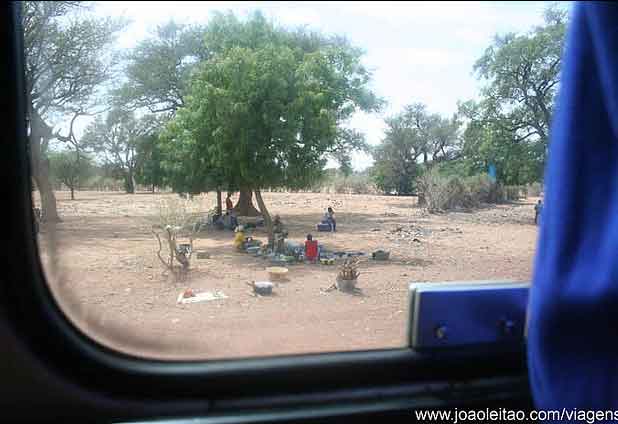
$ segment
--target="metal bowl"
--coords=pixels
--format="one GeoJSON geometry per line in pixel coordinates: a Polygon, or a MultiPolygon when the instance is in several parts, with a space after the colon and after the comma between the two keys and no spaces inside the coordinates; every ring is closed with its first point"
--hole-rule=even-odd
{"type": "Polygon", "coordinates": [[[254,292],[261,295],[268,295],[272,294],[272,292],[274,284],[271,282],[263,281],[259,281],[261,282],[256,282],[253,284],[254,292]]]}

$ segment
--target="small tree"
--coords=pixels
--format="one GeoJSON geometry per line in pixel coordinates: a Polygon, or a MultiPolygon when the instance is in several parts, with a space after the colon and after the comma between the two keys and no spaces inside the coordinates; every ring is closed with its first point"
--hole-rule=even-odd
{"type": "Polygon", "coordinates": [[[74,191],[80,187],[80,184],[92,174],[93,168],[91,159],[87,156],[74,151],[64,151],[60,152],[52,152],[49,154],[51,177],[57,181],[61,182],[70,189],[71,196],[71,200],[75,200],[74,191]]]}
{"type": "Polygon", "coordinates": [[[101,156],[104,162],[113,166],[122,174],[125,184],[125,192],[134,194],[136,185],[136,171],[138,163],[138,149],[144,143],[144,139],[152,134],[158,126],[157,120],[152,116],[148,115],[137,119],[134,113],[120,109],[112,109],[104,120],[100,115],[87,127],[83,138],[85,145],[101,156]]]}
{"type": "Polygon", "coordinates": [[[374,149],[373,156],[375,161],[372,172],[377,186],[383,191],[387,193],[394,191],[399,195],[412,195],[415,189],[414,184],[419,171],[418,159],[422,156],[425,146],[425,140],[418,130],[411,126],[410,121],[403,115],[399,115],[386,120],[387,127],[386,136],[382,143],[374,149]]]}

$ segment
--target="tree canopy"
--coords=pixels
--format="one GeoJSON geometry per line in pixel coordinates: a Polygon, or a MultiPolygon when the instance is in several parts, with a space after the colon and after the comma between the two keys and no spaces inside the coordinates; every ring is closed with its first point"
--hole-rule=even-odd
{"type": "Polygon", "coordinates": [[[382,143],[374,149],[373,154],[375,162],[373,171],[374,179],[378,187],[386,192],[395,192],[401,195],[408,195],[415,192],[415,180],[422,170],[421,163],[426,168],[443,161],[455,159],[459,153],[460,139],[459,135],[460,123],[456,117],[445,118],[437,114],[428,113],[427,106],[421,103],[414,103],[404,107],[402,112],[385,120],[387,127],[382,143]]]}
{"type": "Polygon", "coordinates": [[[191,72],[198,63],[206,59],[208,55],[203,43],[204,27],[196,25],[182,25],[171,21],[166,24],[156,28],[149,37],[142,41],[124,57],[125,62],[124,83],[112,93],[115,104],[122,104],[125,109],[146,109],[151,113],[166,113],[172,116],[179,108],[184,106],[189,84],[191,72]]]}
{"type": "Polygon", "coordinates": [[[566,12],[554,7],[545,11],[545,24],[525,34],[508,34],[496,37],[494,42],[476,63],[474,69],[478,76],[485,84],[481,92],[482,97],[474,112],[474,120],[480,120],[490,133],[484,136],[499,144],[510,143],[522,146],[508,148],[511,153],[521,152],[530,159],[537,161],[536,171],[528,177],[539,180],[545,164],[552,113],[559,82],[567,19],[566,12]]]}
{"type": "Polygon", "coordinates": [[[360,64],[361,52],[342,39],[324,37],[302,30],[292,31],[276,27],[258,13],[245,22],[241,22],[231,15],[218,15],[209,25],[205,34],[206,50],[211,52],[210,58],[199,65],[194,74],[185,106],[177,114],[164,133],[165,150],[171,160],[166,162],[170,173],[179,172],[188,178],[171,180],[193,190],[204,188],[214,179],[211,170],[229,187],[253,190],[258,194],[261,188],[276,187],[298,188],[308,186],[323,170],[328,154],[358,145],[358,136],[340,128],[357,110],[372,111],[380,108],[381,102],[368,88],[371,73],[360,64]],[[176,160],[191,156],[191,161],[183,161],[181,170],[176,160]]]}
{"type": "Polygon", "coordinates": [[[157,120],[151,115],[136,118],[134,113],[120,109],[113,109],[104,118],[99,115],[87,128],[83,136],[84,143],[87,148],[94,152],[107,164],[113,165],[118,172],[122,174],[125,182],[125,189],[127,193],[134,193],[136,186],[136,171],[138,164],[138,153],[143,143],[150,141],[151,136],[158,126],[157,120]]]}
{"type": "Polygon", "coordinates": [[[75,199],[74,191],[79,188],[80,183],[82,182],[92,174],[93,166],[91,159],[88,155],[80,154],[75,151],[68,150],[59,152],[50,152],[49,156],[50,164],[50,173],[52,178],[68,187],[71,193],[71,200],[75,199]]]}

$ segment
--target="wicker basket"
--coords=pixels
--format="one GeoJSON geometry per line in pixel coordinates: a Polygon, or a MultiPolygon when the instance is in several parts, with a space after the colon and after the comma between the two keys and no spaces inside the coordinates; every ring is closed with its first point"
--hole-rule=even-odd
{"type": "Polygon", "coordinates": [[[336,285],[338,290],[343,291],[352,291],[355,289],[358,279],[348,280],[337,278],[336,281],[336,285]]]}
{"type": "Polygon", "coordinates": [[[285,278],[286,273],[287,274],[288,270],[287,268],[281,267],[270,267],[265,270],[269,273],[269,276],[270,280],[275,281],[280,281],[285,278]]]}

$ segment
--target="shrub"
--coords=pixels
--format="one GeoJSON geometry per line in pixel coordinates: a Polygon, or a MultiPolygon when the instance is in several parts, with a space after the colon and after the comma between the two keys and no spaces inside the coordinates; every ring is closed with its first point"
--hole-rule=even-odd
{"type": "Polygon", "coordinates": [[[167,196],[160,199],[158,213],[158,225],[162,228],[169,226],[178,230],[182,230],[186,231],[192,228],[199,218],[199,202],[179,196],[167,196]]]}
{"type": "Polygon", "coordinates": [[[454,209],[468,209],[478,207],[483,204],[500,203],[506,200],[517,200],[522,197],[523,189],[519,186],[511,186],[505,187],[492,181],[487,175],[479,175],[470,177],[448,176],[441,175],[437,170],[428,170],[417,181],[420,194],[425,200],[425,206],[432,213],[454,209]]]}
{"type": "Polygon", "coordinates": [[[450,178],[441,176],[436,170],[430,170],[420,176],[417,181],[417,186],[424,199],[424,204],[429,212],[438,212],[447,209],[449,203],[449,182],[450,178]]]}
{"type": "Polygon", "coordinates": [[[378,191],[374,183],[368,175],[353,175],[346,178],[340,176],[336,177],[325,187],[323,187],[323,191],[333,191],[339,194],[376,194],[378,191]]]}

